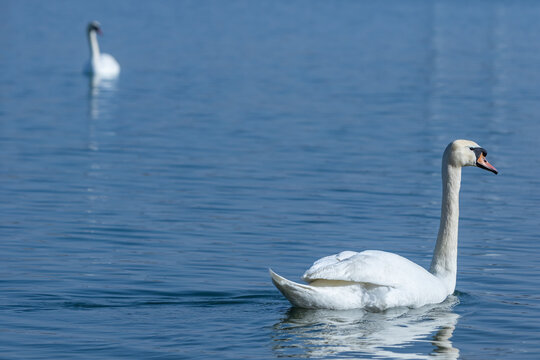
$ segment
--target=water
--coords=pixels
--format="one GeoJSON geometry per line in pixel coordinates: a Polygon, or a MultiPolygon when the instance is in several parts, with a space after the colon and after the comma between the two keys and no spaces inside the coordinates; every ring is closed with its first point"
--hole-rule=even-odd
{"type": "Polygon", "coordinates": [[[85,2],[59,1],[4,1],[0,2],[0,273],[0,357],[8,359],[150,359],[399,358],[535,359],[540,351],[539,228],[540,41],[540,4],[533,2],[434,2],[204,1],[191,2],[97,1],[85,2]],[[440,157],[447,143],[456,138],[472,138],[488,150],[490,161],[501,171],[499,176],[476,169],[465,169],[462,183],[458,291],[443,304],[415,310],[397,309],[383,313],[293,310],[270,282],[267,267],[295,280],[319,257],[343,250],[381,249],[398,253],[428,267],[438,227],[440,199],[440,157]],[[102,50],[113,54],[123,68],[118,82],[93,83],[80,73],[88,55],[84,30],[87,22],[97,18],[103,25],[102,50]]]}

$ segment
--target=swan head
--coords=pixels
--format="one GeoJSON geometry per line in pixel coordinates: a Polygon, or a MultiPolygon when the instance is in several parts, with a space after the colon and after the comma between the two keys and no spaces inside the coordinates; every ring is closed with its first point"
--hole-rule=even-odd
{"type": "Polygon", "coordinates": [[[99,34],[100,35],[102,35],[101,24],[97,21],[93,21],[89,23],[87,27],[87,31],[90,35],[91,32],[95,32],[99,34]]]}
{"type": "Polygon", "coordinates": [[[445,151],[444,157],[449,165],[458,167],[471,166],[475,166],[492,172],[496,174],[498,173],[495,167],[490,164],[486,159],[487,151],[476,143],[469,140],[456,140],[449,144],[445,151]]]}

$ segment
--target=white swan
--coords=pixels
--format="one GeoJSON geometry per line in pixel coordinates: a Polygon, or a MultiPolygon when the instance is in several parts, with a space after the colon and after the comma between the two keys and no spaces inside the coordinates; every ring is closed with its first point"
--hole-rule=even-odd
{"type": "Polygon", "coordinates": [[[305,285],[293,282],[282,277],[270,270],[272,281],[278,289],[293,305],[301,308],[322,309],[348,309],[361,308],[369,310],[384,310],[389,308],[402,306],[415,308],[444,301],[446,297],[454,292],[456,283],[459,205],[459,193],[461,181],[461,168],[465,166],[477,166],[497,174],[497,170],[485,159],[487,152],[474,142],[466,140],[456,140],[448,145],[442,158],[442,174],[443,190],[440,227],[430,269],[429,271],[401,256],[388,252],[371,250],[360,252],[346,251],[319,259],[304,274],[302,278],[309,284],[305,285]]]}
{"type": "Polygon", "coordinates": [[[84,72],[90,75],[98,76],[99,78],[106,79],[116,78],[120,72],[120,66],[113,56],[104,53],[100,53],[99,45],[97,39],[97,34],[102,34],[100,22],[94,21],[89,23],[87,29],[87,33],[90,50],[90,58],[85,67],[84,72]]]}

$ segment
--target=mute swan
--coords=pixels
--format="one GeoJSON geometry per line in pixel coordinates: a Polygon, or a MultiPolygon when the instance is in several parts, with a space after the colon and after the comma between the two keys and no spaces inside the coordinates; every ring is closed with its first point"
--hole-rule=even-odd
{"type": "Polygon", "coordinates": [[[105,53],[100,53],[99,45],[97,39],[97,34],[102,34],[100,22],[95,21],[88,23],[87,32],[88,40],[90,48],[90,58],[85,67],[85,73],[97,76],[104,79],[109,79],[117,77],[120,72],[120,66],[113,56],[105,53]]]}
{"type": "Polygon", "coordinates": [[[465,166],[475,166],[498,174],[497,170],[486,160],[487,151],[474,142],[467,140],[456,140],[447,146],[442,159],[442,178],[443,190],[440,225],[434,253],[429,271],[399,255],[383,251],[369,250],[361,252],[346,251],[319,259],[304,274],[302,278],[308,285],[296,283],[281,276],[269,269],[272,280],[277,289],[295,306],[302,308],[321,309],[337,309],[341,310],[359,308],[378,311],[401,306],[415,308],[444,301],[446,297],[454,292],[456,281],[459,208],[459,194],[461,179],[461,168],[465,166]]]}

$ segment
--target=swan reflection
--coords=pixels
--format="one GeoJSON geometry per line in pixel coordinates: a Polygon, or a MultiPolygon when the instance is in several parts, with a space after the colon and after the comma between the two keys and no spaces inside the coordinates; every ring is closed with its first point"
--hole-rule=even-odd
{"type": "Polygon", "coordinates": [[[274,325],[274,350],[282,356],[293,357],[319,357],[338,356],[342,358],[354,358],[370,356],[381,358],[406,359],[457,359],[460,351],[452,345],[451,338],[459,317],[451,310],[458,301],[457,297],[451,296],[442,304],[426,306],[418,309],[403,308],[390,310],[380,313],[371,313],[361,310],[336,311],[332,310],[314,310],[291,308],[280,322],[274,325]]]}
{"type": "Polygon", "coordinates": [[[98,75],[91,75],[89,78],[89,93],[90,117],[94,120],[106,117],[110,117],[114,101],[114,96],[117,90],[118,80],[116,79],[111,79],[103,78],[98,75]]]}

